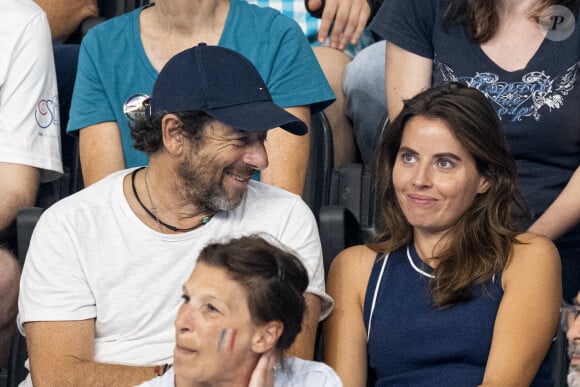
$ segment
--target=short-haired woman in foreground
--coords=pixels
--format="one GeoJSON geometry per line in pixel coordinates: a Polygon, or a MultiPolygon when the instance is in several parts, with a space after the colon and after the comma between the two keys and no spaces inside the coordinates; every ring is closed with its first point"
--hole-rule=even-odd
{"type": "Polygon", "coordinates": [[[547,354],[557,329],[561,296],[559,252],[547,238],[527,233],[519,233],[512,224],[512,206],[520,200],[516,185],[516,166],[508,149],[496,113],[483,95],[476,90],[452,83],[426,90],[405,103],[403,110],[383,136],[377,156],[380,178],[380,200],[384,225],[370,244],[348,248],[337,256],[330,271],[327,291],[335,299],[335,308],[325,325],[325,359],[337,372],[346,386],[366,386],[367,378],[376,379],[375,386],[553,386],[547,354]]]}
{"type": "Polygon", "coordinates": [[[283,351],[289,348],[300,331],[305,305],[303,294],[309,284],[306,269],[295,255],[271,244],[259,236],[248,236],[222,243],[210,244],[201,251],[196,266],[189,279],[183,286],[183,303],[180,308],[175,322],[176,332],[176,343],[173,367],[163,375],[141,385],[142,387],[244,386],[256,387],[267,386],[286,387],[301,386],[339,387],[343,384],[331,368],[322,363],[293,358],[283,358],[283,351]]]}

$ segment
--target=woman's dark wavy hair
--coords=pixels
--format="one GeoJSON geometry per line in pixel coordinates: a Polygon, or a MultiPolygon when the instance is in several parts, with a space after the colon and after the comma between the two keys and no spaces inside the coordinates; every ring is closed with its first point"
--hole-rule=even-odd
{"type": "MultiPolygon", "coordinates": [[[[142,151],[150,155],[158,151],[162,145],[162,120],[166,113],[158,114],[147,117],[144,115],[140,116],[130,128],[130,133],[133,140],[134,147],[138,150],[142,151]]],[[[207,125],[214,119],[203,111],[190,111],[186,112],[177,112],[173,113],[181,120],[184,130],[190,140],[195,141],[200,141],[202,137],[202,132],[206,125],[207,125]]]]}
{"type": "Polygon", "coordinates": [[[304,294],[309,282],[307,271],[299,259],[292,253],[274,245],[258,235],[254,235],[231,240],[225,243],[216,243],[208,245],[201,252],[197,261],[226,270],[230,277],[245,288],[247,292],[249,309],[254,323],[258,325],[277,320],[283,323],[283,332],[276,345],[276,349],[280,352],[289,348],[300,331],[303,317],[306,308],[304,294]]]}
{"type": "MultiPolygon", "coordinates": [[[[470,28],[472,39],[479,43],[483,43],[492,38],[497,30],[499,24],[498,7],[501,0],[449,0],[449,4],[444,17],[444,25],[446,29],[451,24],[456,22],[465,24],[470,28]]],[[[559,5],[564,6],[570,9],[574,15],[578,16],[580,5],[580,0],[538,0],[537,5],[532,11],[530,15],[531,18],[538,20],[544,10],[550,6],[555,5],[559,5]]]]}
{"type": "Polygon", "coordinates": [[[512,220],[512,208],[514,203],[523,209],[523,201],[517,189],[515,161],[510,153],[498,118],[492,106],[485,96],[475,89],[456,83],[447,83],[429,89],[406,101],[402,111],[385,132],[376,155],[375,168],[378,173],[377,191],[382,212],[382,223],[376,235],[368,246],[377,251],[387,252],[412,243],[413,231],[398,203],[392,182],[392,173],[405,127],[410,119],[417,116],[443,121],[474,159],[478,172],[488,180],[489,187],[485,193],[478,194],[469,208],[447,232],[445,236],[446,244],[438,256],[434,257],[438,262],[431,285],[432,296],[436,305],[443,307],[471,299],[471,285],[485,283],[503,269],[509,258],[512,244],[516,242],[517,229],[512,220]]]}

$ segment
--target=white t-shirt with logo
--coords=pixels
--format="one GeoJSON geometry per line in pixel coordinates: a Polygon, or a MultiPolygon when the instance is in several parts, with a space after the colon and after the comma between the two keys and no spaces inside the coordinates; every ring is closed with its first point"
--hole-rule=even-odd
{"type": "Polygon", "coordinates": [[[60,143],[60,133],[58,93],[50,30],[46,16],[40,7],[32,1],[14,0],[3,0],[0,14],[0,161],[32,166],[41,169],[41,181],[49,181],[57,178],[63,173],[60,143]]]}

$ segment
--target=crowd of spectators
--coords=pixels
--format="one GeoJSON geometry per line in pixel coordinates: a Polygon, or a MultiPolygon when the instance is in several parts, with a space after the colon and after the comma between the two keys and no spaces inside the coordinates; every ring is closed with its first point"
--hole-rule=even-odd
{"type": "MultiPolygon", "coordinates": [[[[174,326],[183,285],[194,268],[198,253],[209,243],[257,233],[269,233],[299,257],[308,275],[302,328],[287,355],[312,360],[319,324],[324,331],[325,359],[347,386],[416,385],[441,377],[441,383],[496,385],[551,385],[549,350],[556,331],[561,306],[569,343],[570,386],[578,385],[575,318],[570,315],[580,287],[580,0],[498,0],[481,3],[467,0],[197,0],[157,0],[95,25],[76,43],[68,40],[85,19],[99,17],[99,0],[5,0],[0,20],[0,164],[3,187],[0,203],[0,369],[7,368],[11,337],[19,331],[27,338],[31,374],[22,384],[135,385],[164,373],[173,362],[174,326]],[[343,251],[334,262],[326,285],[316,218],[302,200],[310,150],[311,115],[323,111],[329,119],[333,137],[334,169],[356,161],[372,171],[382,220],[366,244],[343,251]],[[36,205],[41,185],[63,177],[64,143],[77,138],[85,189],[54,204],[40,217],[23,269],[17,264],[15,222],[19,209],[36,205]],[[445,332],[464,329],[461,338],[451,341],[445,332]],[[411,347],[418,342],[430,349],[411,347]],[[391,122],[383,135],[384,120],[391,122]],[[424,326],[425,318],[437,325],[424,326]]],[[[251,386],[276,384],[271,358],[260,362],[252,355],[252,369],[265,371],[249,381],[251,386]]]]}

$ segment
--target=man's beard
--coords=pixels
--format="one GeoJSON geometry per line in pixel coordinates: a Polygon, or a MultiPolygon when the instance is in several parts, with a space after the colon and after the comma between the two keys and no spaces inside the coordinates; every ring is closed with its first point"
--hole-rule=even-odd
{"type": "Polygon", "coordinates": [[[236,191],[232,196],[228,196],[222,184],[217,184],[210,187],[206,190],[206,195],[205,206],[207,210],[215,212],[220,211],[229,211],[239,206],[243,198],[245,191],[236,191]]]}
{"type": "MultiPolygon", "coordinates": [[[[567,377],[568,387],[580,387],[580,365],[570,364],[568,373],[567,377]]],[[[571,360],[574,358],[580,359],[580,344],[577,340],[569,341],[568,351],[568,355],[571,360]]]]}
{"type": "MultiPolygon", "coordinates": [[[[229,211],[239,206],[245,194],[245,190],[237,190],[232,194],[228,195],[223,185],[222,180],[224,172],[223,168],[217,171],[211,167],[215,164],[213,160],[195,160],[198,162],[192,162],[196,155],[190,153],[182,163],[178,167],[177,172],[185,189],[183,195],[189,201],[195,204],[202,213],[214,213],[220,211],[229,211]]],[[[239,175],[252,174],[254,171],[249,169],[239,175]]]]}
{"type": "Polygon", "coordinates": [[[573,365],[572,364],[569,368],[567,378],[568,387],[580,387],[580,367],[573,365]]]}

